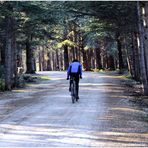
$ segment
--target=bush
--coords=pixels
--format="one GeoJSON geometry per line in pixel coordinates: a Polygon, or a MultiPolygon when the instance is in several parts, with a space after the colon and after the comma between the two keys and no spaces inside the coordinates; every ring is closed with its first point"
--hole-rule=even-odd
{"type": "Polygon", "coordinates": [[[2,65],[0,65],[0,78],[4,78],[4,66],[2,65]]]}
{"type": "Polygon", "coordinates": [[[4,66],[2,65],[0,65],[0,91],[4,91],[5,90],[5,86],[4,75],[4,66]]]}
{"type": "Polygon", "coordinates": [[[33,76],[29,74],[23,74],[19,76],[18,75],[16,82],[16,86],[20,88],[24,87],[26,84],[27,83],[32,83],[37,82],[38,78],[33,76]]]}
{"type": "Polygon", "coordinates": [[[17,87],[22,88],[25,86],[25,81],[23,75],[21,75],[17,77],[16,84],[17,87]]]}
{"type": "Polygon", "coordinates": [[[28,83],[37,82],[37,80],[38,78],[29,74],[24,74],[23,77],[24,81],[28,83]]]}
{"type": "Polygon", "coordinates": [[[4,91],[5,89],[5,84],[4,79],[0,79],[0,91],[4,91]]]}

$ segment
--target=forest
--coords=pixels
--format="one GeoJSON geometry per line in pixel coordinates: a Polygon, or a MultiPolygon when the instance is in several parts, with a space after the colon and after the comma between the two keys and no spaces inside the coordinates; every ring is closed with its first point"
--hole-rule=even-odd
{"type": "Polygon", "coordinates": [[[143,86],[142,91],[144,95],[148,95],[148,15],[148,2],[144,1],[136,2],[127,1],[123,2],[111,1],[106,2],[102,1],[46,1],[42,2],[38,1],[0,1],[0,90],[10,90],[18,86],[18,80],[23,73],[33,74],[37,71],[44,71],[67,70],[68,65],[73,59],[77,59],[82,62],[84,71],[116,70],[118,70],[121,74],[126,70],[128,70],[132,78],[136,81],[140,82],[143,86]]]}

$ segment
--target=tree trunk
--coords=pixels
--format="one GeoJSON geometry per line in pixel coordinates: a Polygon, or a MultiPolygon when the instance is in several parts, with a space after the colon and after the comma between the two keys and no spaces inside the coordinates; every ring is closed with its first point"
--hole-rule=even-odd
{"type": "Polygon", "coordinates": [[[5,89],[7,90],[11,90],[12,86],[12,78],[11,80],[12,72],[12,57],[13,55],[12,52],[13,54],[12,49],[13,51],[12,46],[12,37],[11,39],[12,35],[12,28],[11,19],[12,18],[8,17],[6,19],[6,40],[5,55],[5,89]]]}
{"type": "Polygon", "coordinates": [[[145,10],[145,14],[144,21],[145,19],[144,31],[145,35],[144,33],[144,46],[145,46],[144,50],[145,54],[144,53],[145,59],[145,64],[146,70],[147,82],[148,80],[148,2],[145,2],[144,8],[145,10]]]}
{"type": "Polygon", "coordinates": [[[17,60],[16,58],[17,62],[17,67],[23,67],[22,53],[22,49],[20,44],[17,44],[17,60]]]}
{"type": "Polygon", "coordinates": [[[63,70],[63,51],[60,51],[60,59],[59,57],[60,61],[59,60],[60,63],[60,70],[63,70]]]}
{"type": "Polygon", "coordinates": [[[53,66],[53,70],[56,70],[56,56],[55,52],[52,52],[52,58],[53,66]]]}
{"type": "Polygon", "coordinates": [[[59,70],[59,66],[60,68],[59,63],[59,56],[58,49],[56,49],[56,70],[59,70]]]}
{"type": "Polygon", "coordinates": [[[47,63],[47,70],[50,71],[52,70],[51,63],[51,53],[49,51],[47,54],[48,58],[47,63]]]}
{"type": "Polygon", "coordinates": [[[12,67],[12,74],[11,72],[12,75],[11,76],[13,81],[12,82],[13,87],[17,87],[17,81],[18,77],[17,68],[17,51],[18,53],[16,42],[16,35],[15,31],[16,33],[15,26],[15,22],[14,21],[16,20],[13,20],[13,26],[12,24],[13,28],[12,43],[12,60],[11,58],[12,63],[11,61],[12,67]]]}
{"type": "MultiPolygon", "coordinates": [[[[78,43],[78,38],[77,31],[77,27],[75,23],[74,25],[74,39],[73,39],[75,44],[77,45],[78,43]]],[[[77,46],[74,47],[75,53],[75,57],[78,61],[79,59],[78,54],[78,50],[77,46]]]]}
{"type": "Polygon", "coordinates": [[[85,70],[86,71],[88,71],[88,64],[87,60],[86,51],[84,49],[83,42],[82,44],[82,48],[81,52],[82,50],[83,63],[82,63],[85,70]]]}
{"type": "Polygon", "coordinates": [[[81,45],[81,37],[82,39],[81,34],[79,31],[78,36],[78,49],[77,47],[78,53],[78,60],[81,61],[81,48],[82,50],[81,45]]]}
{"type": "Polygon", "coordinates": [[[71,47],[72,53],[72,60],[76,59],[75,58],[75,48],[73,47],[71,47]]]}
{"type": "Polygon", "coordinates": [[[112,55],[111,54],[108,58],[108,68],[111,70],[115,70],[114,59],[112,55]]]}
{"type": "Polygon", "coordinates": [[[92,57],[91,53],[91,49],[89,49],[86,51],[86,55],[87,59],[86,57],[87,63],[87,67],[86,71],[91,71],[92,66],[91,68],[92,65],[91,64],[92,57]]]}
{"type": "Polygon", "coordinates": [[[34,60],[35,60],[34,56],[34,52],[33,48],[32,48],[30,43],[31,39],[29,36],[26,41],[26,65],[27,69],[26,73],[33,74],[35,73],[35,67],[34,60]]]}
{"type": "Polygon", "coordinates": [[[140,45],[139,43],[140,53],[140,59],[141,71],[141,75],[143,86],[143,93],[146,95],[148,95],[148,83],[146,70],[145,57],[144,37],[144,29],[142,16],[141,11],[140,3],[141,2],[137,1],[137,5],[138,19],[139,35],[139,39],[140,45]]]}
{"type": "MultiPolygon", "coordinates": [[[[108,60],[107,53],[106,49],[104,49],[103,54],[103,59],[102,64],[103,62],[103,68],[106,69],[108,68],[108,60]]],[[[104,48],[105,48],[105,47],[104,46],[104,48]]]]}
{"type": "Polygon", "coordinates": [[[4,66],[5,64],[5,55],[6,41],[4,40],[2,41],[1,52],[1,59],[0,64],[4,66]]]}
{"type": "Polygon", "coordinates": [[[91,63],[92,67],[91,65],[92,69],[95,69],[96,67],[96,65],[95,60],[96,62],[95,58],[96,60],[95,55],[95,49],[92,49],[91,51],[92,61],[92,65],[91,63]]]}
{"type": "MultiPolygon", "coordinates": [[[[132,74],[130,75],[133,75],[133,71],[134,73],[133,68],[133,64],[132,60],[131,56],[132,58],[131,54],[132,50],[131,52],[128,47],[129,46],[127,38],[124,36],[123,44],[124,48],[123,46],[124,52],[124,54],[126,58],[126,62],[125,60],[126,63],[125,68],[129,70],[128,71],[132,74]]],[[[127,36],[130,37],[132,40],[132,35],[130,34],[127,36]]]]}
{"type": "Polygon", "coordinates": [[[139,61],[140,63],[139,58],[139,53],[137,41],[137,36],[138,38],[137,33],[132,33],[132,63],[133,75],[132,75],[135,80],[140,81],[140,64],[139,61]]]}
{"type": "Polygon", "coordinates": [[[46,71],[47,70],[46,66],[45,55],[45,48],[43,44],[42,49],[42,63],[43,71],[46,71]]]}
{"type": "Polygon", "coordinates": [[[118,51],[119,65],[119,73],[122,73],[122,71],[124,67],[122,53],[122,46],[121,42],[120,35],[119,33],[115,34],[118,36],[116,36],[117,46],[118,51]]]}
{"type": "Polygon", "coordinates": [[[100,52],[101,54],[101,52],[99,47],[95,49],[96,57],[96,68],[98,69],[102,69],[101,58],[100,52]]]}
{"type": "Polygon", "coordinates": [[[40,50],[39,53],[39,71],[42,71],[42,54],[40,50]]]}
{"type": "Polygon", "coordinates": [[[68,70],[67,69],[69,65],[68,52],[68,46],[66,44],[64,47],[64,70],[68,70]]]}

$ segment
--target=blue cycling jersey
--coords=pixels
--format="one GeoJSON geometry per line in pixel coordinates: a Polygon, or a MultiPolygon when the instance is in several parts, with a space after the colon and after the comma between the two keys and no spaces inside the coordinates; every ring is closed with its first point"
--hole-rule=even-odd
{"type": "Polygon", "coordinates": [[[71,73],[76,73],[80,74],[81,77],[82,75],[82,64],[81,66],[80,62],[73,62],[69,65],[67,73],[68,78],[71,73]]]}

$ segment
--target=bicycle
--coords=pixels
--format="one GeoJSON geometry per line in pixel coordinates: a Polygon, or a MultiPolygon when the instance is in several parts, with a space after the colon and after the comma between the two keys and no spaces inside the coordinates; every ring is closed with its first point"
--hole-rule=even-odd
{"type": "Polygon", "coordinates": [[[74,102],[78,101],[77,97],[76,84],[75,77],[72,77],[70,78],[71,84],[70,88],[71,86],[71,95],[72,103],[76,103],[74,102]]]}

